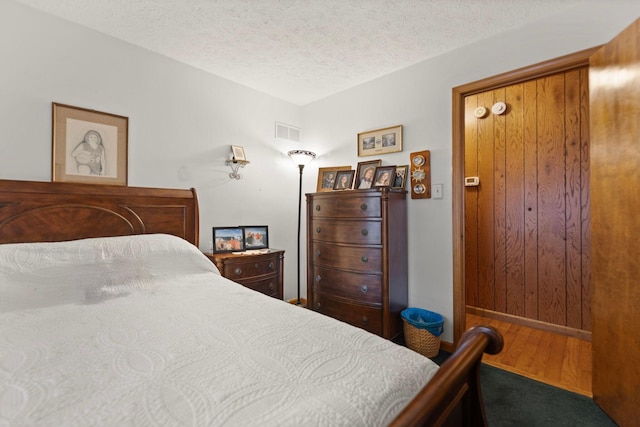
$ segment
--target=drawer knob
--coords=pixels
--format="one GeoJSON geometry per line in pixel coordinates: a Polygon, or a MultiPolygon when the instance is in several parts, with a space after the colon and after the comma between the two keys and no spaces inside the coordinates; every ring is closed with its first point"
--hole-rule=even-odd
{"type": "Polygon", "coordinates": [[[237,267],[234,271],[236,275],[238,275],[242,274],[242,269],[239,267],[237,267]]]}
{"type": "Polygon", "coordinates": [[[367,236],[368,234],[368,230],[364,229],[362,231],[361,229],[361,233],[363,236],[367,236]]]}
{"type": "Polygon", "coordinates": [[[361,288],[361,292],[363,293],[367,293],[368,291],[368,286],[366,285],[362,285],[361,288]]]}
{"type": "Polygon", "coordinates": [[[360,205],[360,208],[362,211],[366,211],[368,208],[367,204],[364,203],[360,205]]]}
{"type": "Polygon", "coordinates": [[[320,257],[321,253],[321,251],[319,250],[316,251],[316,256],[319,257],[320,257]]]}
{"type": "Polygon", "coordinates": [[[361,259],[363,263],[368,263],[368,258],[367,256],[363,256],[361,259]]]}
{"type": "Polygon", "coordinates": [[[319,302],[317,303],[316,304],[316,308],[319,309],[321,308],[321,303],[319,302]]]}
{"type": "Polygon", "coordinates": [[[268,286],[268,288],[272,291],[274,290],[274,286],[275,287],[273,282],[270,282],[268,286]]]}
{"type": "Polygon", "coordinates": [[[275,268],[275,266],[273,262],[270,262],[268,266],[270,270],[274,270],[275,268]]]}
{"type": "Polygon", "coordinates": [[[316,205],[315,209],[316,211],[320,211],[321,210],[321,206],[320,205],[316,205]]]}
{"type": "Polygon", "coordinates": [[[362,324],[364,325],[368,325],[369,322],[368,317],[364,316],[363,316],[362,320],[362,324]]]}
{"type": "Polygon", "coordinates": [[[321,227],[317,227],[316,230],[317,233],[321,233],[321,227]]]}
{"type": "Polygon", "coordinates": [[[317,275],[315,279],[317,281],[315,282],[320,282],[322,280],[321,275],[317,275]]]}
{"type": "Polygon", "coordinates": [[[254,266],[256,269],[259,269],[259,264],[257,263],[255,263],[254,266]]]}

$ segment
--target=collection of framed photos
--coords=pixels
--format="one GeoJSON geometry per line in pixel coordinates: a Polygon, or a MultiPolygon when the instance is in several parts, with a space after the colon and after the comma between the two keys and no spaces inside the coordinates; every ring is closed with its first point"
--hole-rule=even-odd
{"type": "Polygon", "coordinates": [[[356,170],[352,170],[350,166],[344,166],[320,168],[318,173],[317,192],[337,191],[355,189],[367,189],[379,187],[388,187],[398,189],[404,189],[409,168],[409,165],[393,166],[381,166],[381,160],[376,160],[359,162],[356,170]]]}
{"type": "Polygon", "coordinates": [[[213,227],[213,253],[238,252],[242,252],[252,250],[268,249],[268,226],[239,226],[235,227],[213,227]]]}

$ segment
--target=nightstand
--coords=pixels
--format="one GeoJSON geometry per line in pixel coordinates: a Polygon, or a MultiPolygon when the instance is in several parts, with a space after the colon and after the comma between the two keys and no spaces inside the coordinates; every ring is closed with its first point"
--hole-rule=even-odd
{"type": "Polygon", "coordinates": [[[275,298],[279,299],[283,299],[283,268],[284,250],[272,249],[265,253],[252,253],[248,252],[240,254],[226,253],[204,253],[217,267],[223,276],[244,286],[275,298]]]}

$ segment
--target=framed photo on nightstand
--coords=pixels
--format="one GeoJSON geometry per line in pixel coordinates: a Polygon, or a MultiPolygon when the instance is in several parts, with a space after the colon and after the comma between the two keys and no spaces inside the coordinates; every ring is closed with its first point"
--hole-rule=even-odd
{"type": "Polygon", "coordinates": [[[265,249],[269,247],[268,240],[268,226],[242,226],[244,233],[245,250],[261,249],[265,249]]]}
{"type": "Polygon", "coordinates": [[[214,241],[213,253],[236,252],[240,252],[245,251],[245,244],[244,229],[241,227],[213,227],[213,243],[214,241]]]}

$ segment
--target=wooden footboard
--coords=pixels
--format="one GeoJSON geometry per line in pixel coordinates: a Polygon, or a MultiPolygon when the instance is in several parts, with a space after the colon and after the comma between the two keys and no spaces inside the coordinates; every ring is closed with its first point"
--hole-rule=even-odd
{"type": "Polygon", "coordinates": [[[471,328],[464,333],[456,350],[443,364],[431,380],[419,393],[414,399],[397,417],[391,425],[395,427],[404,426],[487,426],[480,385],[480,366],[483,353],[496,354],[502,350],[503,344],[503,339],[500,333],[491,327],[483,326],[476,326],[471,328]]]}

